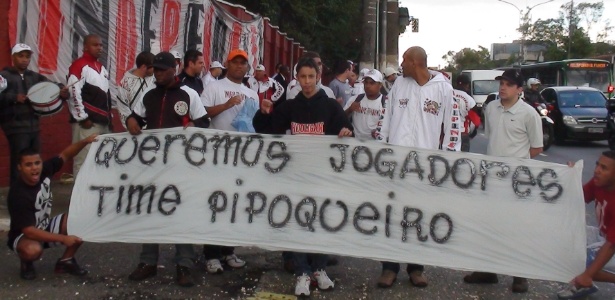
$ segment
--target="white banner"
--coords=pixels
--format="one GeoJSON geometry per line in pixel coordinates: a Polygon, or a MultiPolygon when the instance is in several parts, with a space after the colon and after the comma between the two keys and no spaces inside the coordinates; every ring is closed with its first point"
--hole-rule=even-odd
{"type": "Polygon", "coordinates": [[[263,18],[259,16],[250,21],[238,20],[213,0],[55,0],[35,1],[11,0],[9,15],[9,33],[11,45],[18,43],[25,43],[32,47],[34,52],[29,68],[47,76],[57,82],[66,83],[69,65],[83,54],[83,37],[89,34],[98,34],[102,39],[104,50],[103,56],[99,59],[110,72],[112,99],[115,99],[116,89],[125,72],[135,67],[136,56],[143,51],[149,51],[156,54],[162,51],[176,50],[182,54],[189,49],[196,49],[203,52],[207,67],[212,60],[224,61],[231,49],[240,48],[247,51],[250,63],[253,68],[262,62],[264,39],[263,18]]]}
{"type": "Polygon", "coordinates": [[[74,187],[68,223],[68,232],[91,242],[168,243],[212,244],[234,246],[255,246],[267,249],[327,253],[389,261],[411,262],[457,269],[478,270],[531,278],[566,282],[582,271],[585,265],[585,220],[581,181],[582,161],[572,167],[533,160],[496,157],[467,153],[422,150],[348,138],[305,136],[279,136],[226,133],[207,129],[152,130],[135,137],[125,134],[103,135],[93,144],[74,187]]]}

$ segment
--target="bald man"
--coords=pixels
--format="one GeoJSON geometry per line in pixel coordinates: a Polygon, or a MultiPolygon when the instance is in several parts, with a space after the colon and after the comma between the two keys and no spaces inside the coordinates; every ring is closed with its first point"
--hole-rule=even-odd
{"type": "MultiPolygon", "coordinates": [[[[459,151],[461,146],[460,139],[461,129],[458,107],[453,98],[453,88],[444,76],[440,72],[430,71],[427,67],[427,55],[422,47],[410,47],[403,55],[403,77],[398,77],[392,87],[388,96],[385,112],[381,118],[382,124],[376,133],[376,138],[384,142],[395,145],[436,150],[459,151]]],[[[400,269],[400,264],[391,262],[383,262],[383,271],[378,283],[378,287],[387,288],[392,286],[400,269]]],[[[417,287],[426,287],[428,283],[423,273],[424,266],[415,264],[408,264],[407,269],[411,284],[417,287]]]]}
{"type": "MultiPolygon", "coordinates": [[[[69,110],[71,115],[70,122],[72,125],[72,136],[73,144],[93,134],[104,134],[110,132],[111,120],[111,101],[109,89],[109,73],[103,64],[97,60],[103,55],[103,46],[101,37],[95,34],[91,34],[84,37],[83,48],[83,56],[74,61],[69,68],[68,81],[70,96],[68,103],[69,110]]],[[[84,161],[89,150],[90,145],[88,145],[75,156],[73,160],[73,174],[76,178],[80,168],[84,161]]]]}

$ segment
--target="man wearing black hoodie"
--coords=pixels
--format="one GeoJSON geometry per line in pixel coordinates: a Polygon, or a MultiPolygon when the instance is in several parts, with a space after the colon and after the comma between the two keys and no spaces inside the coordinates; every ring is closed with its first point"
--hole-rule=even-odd
{"type": "Polygon", "coordinates": [[[196,50],[189,50],[185,53],[184,60],[184,68],[182,72],[178,75],[180,81],[185,85],[191,88],[197,92],[200,96],[204,89],[204,85],[201,79],[201,73],[204,67],[203,55],[200,51],[196,50]]]}
{"type": "MultiPolygon", "coordinates": [[[[155,56],[153,64],[156,81],[156,87],[145,94],[141,101],[136,104],[131,115],[126,119],[126,126],[131,134],[136,135],[140,134],[143,127],[147,124],[147,129],[154,129],[180,127],[208,127],[207,113],[201,103],[199,95],[192,89],[182,85],[180,81],[175,77],[175,58],[170,52],[161,52],[155,56]]],[[[177,275],[176,280],[178,285],[186,287],[193,286],[194,282],[189,271],[193,267],[195,255],[193,246],[189,244],[175,244],[176,254],[175,258],[177,275]]],[[[159,244],[143,244],[139,265],[129,276],[129,280],[140,281],[155,276],[157,272],[157,265],[159,250],[159,244]]]]}
{"type": "MultiPolygon", "coordinates": [[[[341,106],[335,99],[329,98],[325,92],[317,86],[320,79],[319,65],[311,58],[302,58],[297,65],[297,79],[301,87],[301,92],[293,99],[285,101],[273,109],[273,102],[265,99],[261,102],[260,111],[255,114],[253,121],[254,128],[260,133],[282,134],[289,130],[293,134],[324,135],[352,136],[352,127],[341,106]]],[[[327,263],[327,255],[319,254],[293,253],[294,269],[296,277],[295,296],[309,296],[311,280],[316,280],[318,288],[322,290],[334,289],[334,284],[324,270],[327,263]],[[311,264],[307,262],[309,255],[311,259],[311,264]]]]}

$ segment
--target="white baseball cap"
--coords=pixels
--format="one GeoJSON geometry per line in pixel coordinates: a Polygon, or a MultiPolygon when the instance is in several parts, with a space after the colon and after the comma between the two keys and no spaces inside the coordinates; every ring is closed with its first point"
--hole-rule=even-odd
{"type": "Polygon", "coordinates": [[[382,73],[375,69],[371,69],[373,70],[368,70],[366,74],[363,76],[363,80],[364,79],[368,77],[372,79],[376,82],[382,83],[384,80],[382,73]]]}
{"type": "Polygon", "coordinates": [[[528,86],[534,85],[537,84],[541,84],[540,80],[539,80],[536,78],[529,78],[527,82],[528,86]]]}
{"type": "Polygon", "coordinates": [[[12,48],[11,55],[13,55],[20,52],[24,51],[28,51],[32,52],[32,51],[31,47],[27,45],[22,43],[18,43],[12,48]]]}
{"type": "Polygon", "coordinates": [[[181,54],[177,51],[173,50],[174,51],[170,51],[170,52],[174,57],[176,59],[182,59],[182,58],[181,54]]]}
{"type": "Polygon", "coordinates": [[[221,63],[217,61],[213,61],[210,66],[210,69],[217,68],[225,69],[225,68],[221,63]]]}
{"type": "Polygon", "coordinates": [[[261,64],[260,64],[254,69],[257,71],[265,71],[265,66],[261,64]]]}
{"type": "Polygon", "coordinates": [[[384,77],[388,77],[394,74],[397,74],[398,73],[395,69],[391,67],[387,67],[384,71],[384,77]]]}

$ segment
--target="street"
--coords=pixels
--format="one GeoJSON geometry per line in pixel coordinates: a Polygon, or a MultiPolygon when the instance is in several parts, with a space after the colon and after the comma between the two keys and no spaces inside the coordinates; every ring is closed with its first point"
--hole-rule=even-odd
{"type": "MultiPolygon", "coordinates": [[[[35,263],[38,277],[32,282],[19,279],[19,262],[16,256],[6,248],[1,252],[0,277],[1,294],[3,299],[224,299],[244,299],[255,296],[256,292],[264,292],[288,295],[287,299],[293,299],[294,276],[283,271],[281,253],[254,248],[237,248],[236,254],[247,261],[247,267],[237,270],[227,270],[221,275],[206,274],[203,261],[199,260],[193,274],[198,285],[191,288],[179,288],[175,283],[174,246],[162,246],[157,276],[143,282],[131,282],[127,278],[137,264],[141,245],[116,243],[110,244],[86,243],[77,254],[77,260],[91,272],[85,278],[77,278],[67,275],[54,275],[53,268],[56,260],[61,254],[62,249],[50,249],[45,252],[42,259],[35,263]]],[[[379,262],[359,258],[339,257],[339,265],[327,267],[327,273],[336,283],[335,290],[328,292],[313,291],[311,299],[318,299],[557,299],[556,292],[564,287],[564,283],[530,280],[530,291],[525,294],[511,294],[510,289],[513,277],[500,275],[498,284],[488,285],[474,285],[464,284],[462,277],[469,272],[426,266],[425,273],[429,281],[429,287],[422,289],[412,287],[405,272],[400,272],[397,281],[391,289],[380,289],[375,286],[381,271],[379,262]]],[[[564,164],[568,161],[584,160],[583,183],[592,177],[594,163],[601,152],[608,149],[606,142],[583,143],[569,142],[564,145],[554,145],[537,159],[564,164]]],[[[67,210],[68,196],[72,186],[53,182],[52,189],[54,193],[54,214],[67,210]]],[[[615,299],[615,285],[598,283],[600,291],[587,299],[615,299]]],[[[486,140],[480,132],[472,141],[471,152],[486,153],[486,140]]],[[[586,206],[587,223],[596,224],[593,204],[586,206]]],[[[6,231],[0,231],[0,241],[6,245],[6,231]]],[[[195,250],[200,253],[202,246],[195,246],[195,250]]],[[[0,218],[6,218],[6,214],[0,214],[0,218]]],[[[2,200],[6,196],[4,188],[2,200]]],[[[7,230],[0,225],[0,230],[7,230]]]]}

